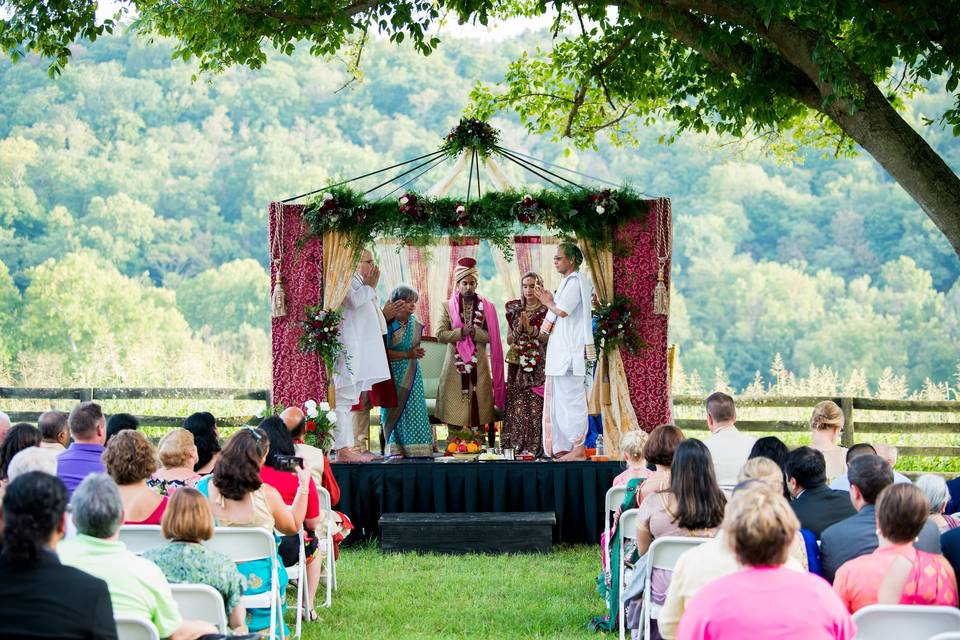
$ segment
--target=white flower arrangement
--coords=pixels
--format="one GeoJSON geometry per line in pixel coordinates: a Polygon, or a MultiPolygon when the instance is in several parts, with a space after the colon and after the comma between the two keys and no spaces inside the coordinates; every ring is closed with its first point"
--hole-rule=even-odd
{"type": "Polygon", "coordinates": [[[323,195],[323,200],[324,202],[328,202],[334,199],[334,195],[328,192],[323,195]]]}
{"type": "Polygon", "coordinates": [[[597,205],[596,208],[596,212],[599,214],[603,214],[605,211],[605,207],[601,205],[597,205]]]}
{"type": "Polygon", "coordinates": [[[399,205],[404,205],[408,204],[409,200],[410,199],[406,196],[402,196],[399,200],[399,205]]]}

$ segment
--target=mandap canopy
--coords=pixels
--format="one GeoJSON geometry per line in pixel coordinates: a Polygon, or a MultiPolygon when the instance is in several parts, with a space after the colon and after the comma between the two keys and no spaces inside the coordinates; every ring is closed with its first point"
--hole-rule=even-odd
{"type": "Polygon", "coordinates": [[[489,240],[500,264],[515,260],[522,271],[536,270],[552,256],[547,246],[558,238],[574,239],[583,251],[601,305],[595,310],[596,340],[599,356],[590,411],[603,417],[605,441],[617,451],[621,432],[638,427],[649,430],[670,420],[667,344],[671,243],[671,206],[667,198],[644,198],[629,188],[589,189],[554,171],[555,167],[499,145],[499,133],[483,121],[464,120],[449,133],[438,151],[269,205],[271,268],[274,310],[272,324],[273,398],[281,404],[302,406],[308,400],[319,401],[327,396],[325,364],[336,357],[338,343],[322,331],[336,325],[336,316],[365,243],[388,238],[405,253],[414,284],[422,292],[418,314],[429,328],[432,311],[449,295],[449,275],[457,258],[475,251],[480,239],[489,240]],[[513,163],[550,184],[551,188],[526,194],[513,189],[496,160],[513,163]],[[423,195],[405,189],[425,173],[452,161],[454,165],[442,179],[423,195]],[[455,180],[466,172],[468,188],[465,198],[445,197],[455,180]],[[481,195],[481,167],[496,188],[481,195]],[[431,244],[438,252],[427,260],[424,253],[431,244]],[[442,279],[428,277],[431,262],[442,279]],[[373,188],[356,189],[362,181],[374,182],[373,188]],[[383,179],[384,172],[399,171],[393,178],[383,179]],[[307,204],[288,204],[306,198],[307,204]]]}

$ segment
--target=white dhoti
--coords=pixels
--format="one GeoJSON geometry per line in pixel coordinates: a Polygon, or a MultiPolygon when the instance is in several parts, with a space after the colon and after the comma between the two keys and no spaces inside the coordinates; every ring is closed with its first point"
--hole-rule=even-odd
{"type": "Polygon", "coordinates": [[[350,290],[344,300],[341,327],[341,340],[346,348],[348,358],[341,358],[338,362],[332,377],[336,391],[335,398],[336,425],[333,430],[333,449],[353,447],[355,443],[352,408],[359,401],[361,393],[368,391],[378,382],[390,379],[390,371],[382,338],[384,325],[375,291],[363,283],[359,276],[354,276],[350,290]]]}
{"type": "Polygon", "coordinates": [[[545,408],[543,416],[543,442],[546,455],[554,457],[584,443],[588,429],[587,388],[585,384],[585,377],[571,374],[560,376],[547,376],[545,387],[545,408]]]}

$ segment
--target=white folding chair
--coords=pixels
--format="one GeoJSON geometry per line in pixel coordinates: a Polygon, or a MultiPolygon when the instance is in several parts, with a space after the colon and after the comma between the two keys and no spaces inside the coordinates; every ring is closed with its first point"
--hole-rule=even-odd
{"type": "Polygon", "coordinates": [[[943,606],[909,605],[871,605],[857,611],[852,618],[857,628],[856,639],[861,640],[926,640],[939,633],[960,631],[960,610],[953,607],[943,606]]]}
{"type": "Polygon", "coordinates": [[[645,567],[645,585],[642,602],[642,609],[644,638],[650,638],[650,629],[653,604],[651,598],[652,570],[657,569],[672,570],[680,556],[690,549],[706,541],[706,538],[668,536],[655,539],[648,549],[645,567]]]}
{"type": "Polygon", "coordinates": [[[956,631],[950,632],[939,633],[935,635],[930,637],[929,640],[960,640],[960,631],[956,631]]]}
{"type": "Polygon", "coordinates": [[[150,620],[138,616],[116,615],[115,620],[118,640],[159,640],[159,634],[156,628],[150,620]]]}
{"type": "Polygon", "coordinates": [[[617,614],[620,640],[625,640],[625,606],[623,601],[625,570],[624,544],[626,540],[636,540],[636,534],[638,509],[629,509],[621,513],[618,528],[619,554],[616,560],[619,579],[618,610],[617,614]]]}
{"type": "Polygon", "coordinates": [[[303,616],[306,606],[304,599],[307,579],[306,572],[307,562],[306,564],[304,531],[302,529],[298,534],[298,560],[295,573],[289,576],[289,580],[297,584],[296,630],[295,635],[299,638],[301,637],[303,616]]]}
{"type": "Polygon", "coordinates": [[[120,539],[129,551],[137,555],[141,555],[145,551],[165,545],[168,541],[164,538],[160,525],[122,525],[119,531],[120,539]]]}
{"type": "Polygon", "coordinates": [[[606,563],[607,568],[612,572],[613,568],[610,563],[610,538],[613,519],[615,513],[622,503],[625,495],[626,487],[612,487],[606,492],[604,517],[605,523],[605,529],[603,553],[606,563]]]}
{"type": "MultiPolygon", "coordinates": [[[[277,637],[277,621],[282,595],[279,583],[279,570],[277,558],[277,546],[273,534],[261,528],[248,528],[216,527],[214,537],[204,543],[208,547],[224,553],[236,563],[240,563],[266,559],[270,559],[272,588],[267,592],[259,594],[242,596],[241,601],[247,608],[270,608],[270,616],[269,639],[277,637]]],[[[282,623],[279,627],[279,638],[284,639],[284,629],[282,623]]]]}
{"type": "Polygon", "coordinates": [[[228,622],[223,599],[221,594],[211,586],[203,584],[171,584],[170,586],[173,597],[178,606],[182,618],[186,619],[207,621],[216,626],[221,634],[227,633],[228,622]]]}
{"type": "MultiPolygon", "coordinates": [[[[320,546],[319,551],[325,555],[325,585],[326,591],[324,607],[330,607],[332,600],[331,596],[332,590],[336,590],[337,586],[336,577],[336,564],[334,551],[333,532],[328,521],[325,526],[325,537],[318,541],[320,546]]],[[[317,486],[319,497],[321,512],[325,518],[332,510],[331,498],[329,493],[325,488],[317,486]]]]}

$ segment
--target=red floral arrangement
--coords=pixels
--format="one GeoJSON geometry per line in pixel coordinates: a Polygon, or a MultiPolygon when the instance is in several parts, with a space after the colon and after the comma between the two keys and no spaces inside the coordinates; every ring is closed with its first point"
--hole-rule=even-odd
{"type": "Polygon", "coordinates": [[[616,201],[610,189],[605,189],[591,194],[590,198],[597,215],[611,215],[617,212],[618,206],[616,201]]]}
{"type": "Polygon", "coordinates": [[[458,203],[455,208],[454,215],[455,213],[454,224],[458,227],[462,228],[468,224],[469,218],[466,205],[462,203],[458,203]]]}
{"type": "Polygon", "coordinates": [[[329,416],[322,413],[316,402],[312,400],[308,400],[304,405],[303,410],[306,417],[304,440],[305,443],[328,452],[331,448],[333,439],[332,434],[334,427],[334,422],[330,420],[329,416]]]}
{"type": "Polygon", "coordinates": [[[634,308],[630,300],[622,295],[616,295],[612,302],[600,305],[594,309],[593,315],[594,323],[594,344],[598,352],[606,354],[613,350],[622,346],[632,355],[647,345],[635,325],[634,308]]]}
{"type": "Polygon", "coordinates": [[[324,309],[321,304],[304,307],[304,319],[300,324],[302,331],[299,340],[299,349],[306,353],[315,353],[319,355],[328,372],[332,372],[341,355],[349,359],[346,349],[339,337],[339,332],[342,316],[340,311],[324,309]]]}
{"type": "Polygon", "coordinates": [[[517,220],[523,224],[536,224],[540,218],[543,211],[543,205],[537,200],[531,196],[525,194],[514,206],[514,214],[517,220]]]}
{"type": "Polygon", "coordinates": [[[422,222],[426,220],[427,214],[426,208],[423,202],[419,199],[417,195],[411,192],[408,192],[401,196],[398,201],[400,213],[407,215],[417,221],[422,222]]]}

